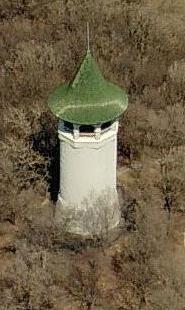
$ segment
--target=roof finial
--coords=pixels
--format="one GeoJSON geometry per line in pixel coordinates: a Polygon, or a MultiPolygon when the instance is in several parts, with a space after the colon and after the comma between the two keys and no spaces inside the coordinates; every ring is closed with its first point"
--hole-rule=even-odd
{"type": "Polygon", "coordinates": [[[89,22],[87,22],[87,51],[90,51],[90,40],[89,27],[89,22]]]}

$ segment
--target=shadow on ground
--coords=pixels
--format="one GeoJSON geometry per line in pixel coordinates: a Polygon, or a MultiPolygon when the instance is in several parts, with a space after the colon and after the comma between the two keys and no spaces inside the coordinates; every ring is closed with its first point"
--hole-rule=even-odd
{"type": "MultiPolygon", "coordinates": [[[[48,185],[48,189],[50,193],[51,199],[53,202],[57,202],[59,188],[60,172],[60,158],[59,141],[57,135],[57,123],[55,119],[54,121],[49,113],[43,113],[39,120],[40,126],[40,130],[30,136],[30,141],[32,145],[33,150],[38,152],[44,157],[47,162],[47,174],[46,178],[48,185]]],[[[45,175],[45,171],[41,170],[41,174],[45,175]]]]}

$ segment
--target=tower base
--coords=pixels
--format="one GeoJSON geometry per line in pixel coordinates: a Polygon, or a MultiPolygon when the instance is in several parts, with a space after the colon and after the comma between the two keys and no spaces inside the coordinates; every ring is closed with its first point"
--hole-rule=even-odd
{"type": "Polygon", "coordinates": [[[69,233],[87,238],[93,238],[97,237],[102,238],[108,236],[110,231],[115,230],[115,228],[119,226],[120,220],[120,214],[119,203],[118,199],[117,192],[111,193],[106,192],[95,199],[90,198],[83,201],[80,205],[70,204],[64,201],[60,195],[59,196],[56,206],[55,219],[57,224],[61,225],[61,229],[64,229],[64,231],[69,233]]]}

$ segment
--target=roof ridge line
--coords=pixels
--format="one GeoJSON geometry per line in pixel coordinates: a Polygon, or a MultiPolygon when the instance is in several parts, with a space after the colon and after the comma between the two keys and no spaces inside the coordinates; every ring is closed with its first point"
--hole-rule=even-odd
{"type": "Polygon", "coordinates": [[[82,62],[78,71],[73,80],[73,81],[71,85],[73,89],[76,85],[78,83],[81,72],[84,67],[87,60],[88,53],[90,56],[91,54],[90,50],[88,50],[87,49],[86,54],[82,62]]]}

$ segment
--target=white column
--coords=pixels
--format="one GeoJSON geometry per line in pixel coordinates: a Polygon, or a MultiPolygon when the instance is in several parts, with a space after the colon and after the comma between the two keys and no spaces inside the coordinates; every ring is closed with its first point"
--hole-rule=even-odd
{"type": "Polygon", "coordinates": [[[115,122],[111,125],[111,130],[116,131],[117,134],[118,130],[119,122],[117,121],[115,122]]]}
{"type": "Polygon", "coordinates": [[[80,134],[79,129],[80,126],[75,124],[73,126],[74,130],[73,128],[73,135],[75,140],[79,138],[80,134]]]}
{"type": "Polygon", "coordinates": [[[95,139],[99,140],[101,136],[101,126],[100,125],[96,125],[95,128],[94,133],[95,131],[95,139]]]}

